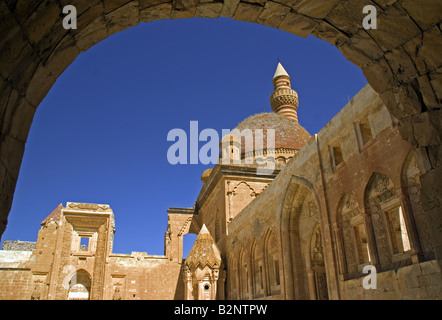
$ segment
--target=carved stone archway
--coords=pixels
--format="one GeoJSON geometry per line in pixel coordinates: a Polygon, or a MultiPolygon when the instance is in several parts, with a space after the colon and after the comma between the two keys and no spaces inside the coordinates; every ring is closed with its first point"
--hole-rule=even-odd
{"type": "MultiPolygon", "coordinates": [[[[344,56],[360,68],[373,88],[378,93],[389,110],[398,120],[402,137],[414,146],[421,173],[421,193],[423,209],[433,228],[442,224],[440,205],[442,196],[441,135],[440,107],[442,98],[442,79],[441,32],[439,26],[442,16],[442,2],[435,0],[297,0],[255,0],[251,1],[233,0],[214,1],[184,0],[77,0],[73,1],[57,0],[38,0],[34,1],[0,1],[0,106],[0,236],[5,230],[28,134],[36,109],[56,80],[78,55],[109,36],[140,23],[158,20],[198,17],[215,18],[221,16],[265,25],[303,37],[311,35],[328,42],[337,47],[344,56]],[[76,5],[78,17],[76,30],[65,30],[62,25],[62,7],[67,4],[76,5]],[[362,9],[366,4],[377,7],[377,29],[365,30],[362,26],[363,14],[362,9]]],[[[442,237],[439,232],[434,232],[433,245],[438,260],[442,260],[442,237]]]]}

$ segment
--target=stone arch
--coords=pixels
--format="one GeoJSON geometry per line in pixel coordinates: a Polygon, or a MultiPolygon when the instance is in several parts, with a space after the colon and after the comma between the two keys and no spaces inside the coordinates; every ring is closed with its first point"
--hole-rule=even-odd
{"type": "Polygon", "coordinates": [[[411,262],[410,258],[411,248],[408,233],[409,227],[404,220],[403,207],[400,194],[390,178],[385,174],[374,172],[369,180],[365,190],[364,199],[365,210],[369,217],[368,235],[370,247],[370,254],[372,258],[373,264],[382,270],[388,270],[411,262]]]}
{"type": "Polygon", "coordinates": [[[292,176],[284,197],[281,215],[281,252],[284,252],[283,258],[284,290],[286,299],[310,299],[309,284],[307,276],[308,264],[309,260],[304,259],[308,256],[310,251],[309,242],[311,231],[314,223],[319,222],[319,214],[321,210],[317,194],[312,184],[308,181],[300,177],[292,176]],[[301,216],[304,215],[303,219],[308,225],[307,229],[304,227],[302,233],[300,229],[301,216]]]}
{"type": "MultiPolygon", "coordinates": [[[[128,0],[124,1],[76,1],[78,18],[76,30],[65,30],[62,26],[61,6],[57,0],[42,0],[23,3],[15,1],[1,2],[0,7],[1,18],[0,29],[5,36],[0,42],[0,89],[1,111],[0,172],[1,178],[0,236],[5,229],[27,137],[36,109],[57,78],[78,55],[109,36],[138,24],[157,20],[199,17],[211,18],[224,17],[266,25],[303,37],[312,35],[337,47],[346,58],[361,68],[369,83],[379,95],[389,110],[398,120],[402,137],[424,156],[427,164],[422,183],[435,186],[425,189],[425,200],[432,205],[425,209],[430,212],[440,210],[441,188],[440,178],[442,167],[440,163],[441,125],[439,121],[439,110],[442,97],[442,59],[440,55],[440,37],[441,5],[439,1],[424,0],[423,5],[416,5],[414,1],[350,1],[346,0],[318,1],[275,2],[267,0],[257,2],[237,1],[171,1],[165,2],[128,0]],[[377,9],[378,30],[365,30],[362,26],[363,15],[362,8],[368,4],[374,5],[377,9]]],[[[434,226],[440,224],[442,217],[436,215],[434,226]]],[[[441,246],[442,240],[439,236],[433,246],[441,246]]]]}
{"type": "Polygon", "coordinates": [[[69,288],[67,298],[69,300],[89,300],[91,296],[91,276],[87,271],[83,269],[79,269],[73,274],[69,283],[69,288]]]}

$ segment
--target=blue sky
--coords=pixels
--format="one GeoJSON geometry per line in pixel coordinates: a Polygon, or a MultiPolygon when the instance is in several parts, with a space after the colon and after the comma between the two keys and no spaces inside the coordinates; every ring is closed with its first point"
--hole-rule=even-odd
{"type": "Polygon", "coordinates": [[[221,133],[221,129],[232,129],[248,116],[263,112],[271,112],[269,97],[273,90],[272,81],[278,57],[292,79],[292,86],[298,93],[300,102],[298,110],[299,122],[312,134],[317,133],[367,82],[359,68],[346,60],[336,48],[325,42],[310,36],[304,39],[286,32],[260,25],[223,18],[215,19],[195,19],[167,20],[141,24],[111,36],[80,55],[58,79],[37,110],[27,143],[7,228],[1,240],[36,241],[40,223],[59,203],[82,202],[109,204],[114,211],[116,223],[114,253],[147,252],[151,254],[163,254],[164,236],[167,224],[167,208],[172,207],[192,207],[202,186],[200,179],[202,171],[213,165],[192,164],[172,166],[167,160],[167,150],[174,143],[166,141],[168,132],[176,127],[189,132],[190,121],[198,121],[199,129],[212,128],[221,133]]]}

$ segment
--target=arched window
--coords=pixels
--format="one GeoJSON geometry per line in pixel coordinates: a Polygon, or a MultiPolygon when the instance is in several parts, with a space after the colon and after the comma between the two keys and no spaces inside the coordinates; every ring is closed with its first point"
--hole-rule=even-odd
{"type": "Polygon", "coordinates": [[[249,275],[249,267],[248,262],[247,255],[244,249],[241,249],[239,257],[239,265],[240,287],[240,298],[243,299],[249,299],[249,283],[248,279],[249,275]]]}
{"type": "Polygon", "coordinates": [[[197,235],[192,233],[187,233],[189,234],[184,235],[183,240],[183,259],[185,259],[187,257],[195,242],[197,235]]]}
{"type": "MultiPolygon", "coordinates": [[[[402,175],[403,183],[403,191],[404,197],[408,203],[408,207],[404,206],[404,210],[408,210],[412,218],[411,220],[415,227],[415,232],[418,234],[416,239],[418,243],[421,257],[425,260],[430,260],[434,259],[434,254],[431,242],[429,221],[427,216],[425,215],[421,201],[421,184],[420,180],[421,172],[418,166],[415,153],[411,151],[404,163],[402,175]]],[[[409,232],[414,230],[410,228],[409,232]]]]}
{"type": "Polygon", "coordinates": [[[343,251],[342,263],[346,265],[342,269],[342,273],[346,274],[350,278],[358,276],[362,270],[364,265],[371,263],[370,248],[366,223],[364,215],[360,210],[358,202],[352,194],[344,193],[341,198],[337,210],[337,220],[341,235],[343,251]]]}
{"type": "Polygon", "coordinates": [[[253,288],[254,298],[264,297],[265,293],[265,281],[263,252],[262,247],[257,240],[252,247],[253,274],[253,288]]]}
{"type": "Polygon", "coordinates": [[[370,216],[375,239],[378,263],[385,269],[390,269],[396,267],[398,262],[401,266],[409,256],[411,246],[405,221],[400,197],[392,181],[386,175],[379,173],[374,173],[371,178],[367,186],[365,196],[366,208],[370,216]]]}
{"type": "Polygon", "coordinates": [[[267,280],[266,295],[275,295],[280,294],[280,270],[279,265],[280,257],[278,248],[279,248],[276,238],[272,230],[269,230],[266,237],[265,246],[265,261],[267,280]]]}

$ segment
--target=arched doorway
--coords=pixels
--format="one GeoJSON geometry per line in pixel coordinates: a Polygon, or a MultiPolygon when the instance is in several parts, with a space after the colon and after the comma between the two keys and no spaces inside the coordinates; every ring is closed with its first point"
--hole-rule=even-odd
{"type": "Polygon", "coordinates": [[[69,283],[68,300],[90,300],[91,284],[91,278],[88,272],[82,269],[80,269],[73,274],[69,283]]]}
{"type": "Polygon", "coordinates": [[[316,193],[312,185],[306,180],[302,178],[293,176],[288,188],[284,201],[281,219],[281,236],[283,256],[284,274],[284,287],[286,299],[297,299],[301,300],[312,299],[329,299],[328,293],[329,289],[327,273],[327,267],[324,246],[324,234],[321,229],[320,224],[320,207],[316,193]]]}

